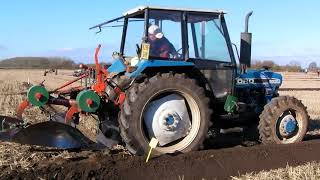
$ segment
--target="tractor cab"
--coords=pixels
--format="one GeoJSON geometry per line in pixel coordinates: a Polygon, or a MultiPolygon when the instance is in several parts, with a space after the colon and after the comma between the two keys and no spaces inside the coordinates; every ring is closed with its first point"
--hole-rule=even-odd
{"type": "Polygon", "coordinates": [[[224,12],[219,10],[212,10],[172,8],[153,7],[143,6],[125,12],[123,16],[97,25],[89,29],[97,28],[101,29],[108,24],[118,22],[123,18],[123,29],[122,40],[120,50],[120,54],[129,61],[135,58],[141,59],[156,60],[193,61],[197,59],[228,63],[234,63],[233,53],[224,18],[224,12]],[[146,43],[151,46],[143,46],[146,43]]]}
{"type": "MultiPolygon", "coordinates": [[[[220,10],[188,9],[180,8],[168,8],[143,6],[127,11],[122,16],[95,26],[89,29],[99,28],[101,32],[101,29],[109,24],[123,22],[123,29],[121,45],[119,54],[125,66],[121,66],[124,72],[126,66],[133,67],[131,71],[126,73],[129,77],[135,77],[142,73],[155,68],[162,68],[168,71],[185,70],[197,69],[210,84],[210,91],[213,91],[217,99],[223,104],[227,96],[233,93],[233,83],[236,73],[236,63],[224,16],[224,12],[220,10]]],[[[119,63],[115,63],[109,69],[109,71],[115,71],[119,72],[119,63]]]]}

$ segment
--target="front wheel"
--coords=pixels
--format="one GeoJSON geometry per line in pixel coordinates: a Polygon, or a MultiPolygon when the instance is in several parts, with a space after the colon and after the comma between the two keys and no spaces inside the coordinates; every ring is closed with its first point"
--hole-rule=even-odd
{"type": "Polygon", "coordinates": [[[307,131],[309,122],[309,116],[305,106],[302,103],[302,102],[293,97],[287,96],[281,96],[273,99],[265,106],[263,111],[260,116],[260,120],[258,128],[259,129],[260,139],[263,144],[285,144],[294,143],[302,141],[307,131]]]}
{"type": "Polygon", "coordinates": [[[160,74],[147,79],[143,82],[134,84],[127,92],[127,97],[121,110],[119,123],[120,125],[122,138],[125,142],[128,149],[132,154],[143,155],[148,151],[148,144],[152,138],[156,138],[159,142],[157,147],[153,152],[154,155],[167,154],[165,153],[187,152],[198,149],[201,146],[208,131],[211,112],[209,109],[209,99],[205,96],[203,88],[198,86],[194,80],[185,77],[181,74],[176,74],[168,73],[166,74],[160,74]]]}

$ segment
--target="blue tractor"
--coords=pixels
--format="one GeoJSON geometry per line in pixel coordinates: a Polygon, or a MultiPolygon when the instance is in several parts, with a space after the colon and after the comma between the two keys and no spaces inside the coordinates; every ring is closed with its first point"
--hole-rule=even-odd
{"type": "Polygon", "coordinates": [[[148,145],[151,138],[157,138],[159,142],[158,146],[155,150],[157,154],[192,151],[201,148],[209,129],[219,129],[237,127],[255,127],[259,133],[260,141],[264,144],[274,143],[279,144],[295,143],[301,141],[306,133],[308,128],[309,117],[305,106],[297,98],[286,96],[279,96],[278,90],[282,83],[282,76],[267,69],[259,70],[247,70],[251,63],[251,35],[248,31],[248,21],[252,12],[246,16],[245,32],[241,33],[240,64],[236,62],[223,11],[216,10],[167,8],[146,6],[136,8],[127,12],[120,17],[92,27],[101,29],[108,24],[123,22],[123,31],[120,52],[114,54],[114,63],[108,68],[108,72],[113,74],[113,83],[125,92],[126,97],[116,116],[119,124],[121,137],[129,150],[134,154],[144,154],[148,149],[148,145]]]}
{"type": "MultiPolygon", "coordinates": [[[[233,53],[232,43],[230,39],[223,11],[214,10],[152,7],[147,6],[136,8],[125,13],[120,17],[97,25],[89,29],[98,29],[100,33],[104,27],[122,27],[122,34],[120,51],[113,53],[113,62],[111,66],[100,68],[98,61],[99,46],[95,54],[96,66],[95,70],[81,65],[84,72],[80,77],[52,91],[48,91],[42,86],[33,86],[28,93],[28,99],[19,106],[18,115],[20,120],[23,109],[30,105],[41,106],[48,104],[63,105],[68,107],[68,111],[62,114],[62,121],[73,126],[79,121],[79,114],[97,114],[99,127],[98,141],[109,147],[117,143],[123,143],[132,154],[144,155],[149,149],[149,144],[152,138],[158,139],[158,144],[154,151],[155,155],[180,152],[189,152],[203,147],[203,143],[209,131],[237,127],[243,127],[249,129],[256,129],[259,133],[260,141],[264,144],[280,144],[295,143],[303,140],[308,128],[309,117],[305,106],[297,98],[286,96],[279,96],[278,90],[282,83],[282,76],[267,69],[259,70],[247,70],[251,63],[251,35],[248,31],[248,21],[251,13],[247,14],[245,32],[241,34],[240,58],[233,53]],[[89,81],[85,80],[85,86],[62,91],[60,90],[78,79],[92,77],[89,81]],[[237,56],[240,63],[236,63],[237,56]]],[[[60,141],[62,136],[75,137],[53,130],[58,135],[50,136],[53,142],[60,141]]],[[[20,121],[15,119],[3,118],[2,122],[9,121],[15,124],[20,121]]],[[[25,143],[28,132],[19,136],[25,143]]],[[[58,126],[51,122],[44,125],[53,128],[58,126]]],[[[34,143],[35,138],[29,137],[28,142],[34,143]]],[[[44,132],[43,128],[32,128],[44,132]]],[[[74,142],[70,137],[68,141],[74,142]]],[[[78,134],[73,129],[73,134],[78,134]]],[[[48,141],[45,139],[39,143],[48,141]]]]}

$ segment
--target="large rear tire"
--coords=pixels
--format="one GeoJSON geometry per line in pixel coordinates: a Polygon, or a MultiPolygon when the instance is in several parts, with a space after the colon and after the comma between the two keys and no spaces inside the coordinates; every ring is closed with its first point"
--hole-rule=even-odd
{"type": "Polygon", "coordinates": [[[170,94],[175,94],[183,98],[187,107],[191,122],[191,127],[187,135],[167,145],[155,148],[152,154],[155,156],[168,153],[175,153],[179,152],[182,153],[197,150],[202,144],[205,138],[209,128],[211,114],[211,110],[209,108],[209,99],[205,96],[203,88],[197,85],[195,80],[187,78],[181,74],[165,73],[167,74],[159,74],[148,79],[148,78],[143,82],[133,84],[126,93],[127,97],[121,109],[119,117],[119,121],[122,139],[126,144],[127,149],[133,154],[142,155],[146,153],[149,149],[149,143],[151,138],[146,129],[146,125],[144,119],[147,105],[162,96],[170,94]]]}
{"type": "Polygon", "coordinates": [[[294,143],[302,141],[308,129],[309,119],[310,119],[308,114],[307,109],[302,103],[302,102],[293,97],[287,96],[282,96],[271,99],[273,100],[265,106],[263,111],[260,116],[260,120],[258,128],[259,129],[260,139],[263,144],[285,144],[294,143]]]}

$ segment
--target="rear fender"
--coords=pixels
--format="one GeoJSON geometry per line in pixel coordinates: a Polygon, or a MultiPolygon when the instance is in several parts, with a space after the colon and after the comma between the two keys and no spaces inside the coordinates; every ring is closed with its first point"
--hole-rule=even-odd
{"type": "Polygon", "coordinates": [[[125,65],[121,59],[116,59],[108,69],[108,72],[111,73],[117,74],[125,71],[126,70],[126,66],[125,65]]]}
{"type": "Polygon", "coordinates": [[[137,65],[137,69],[131,73],[127,72],[125,75],[131,78],[135,78],[137,77],[147,70],[154,69],[159,69],[157,68],[166,69],[174,69],[172,70],[179,68],[186,68],[186,67],[190,68],[194,67],[194,63],[190,62],[182,61],[162,60],[141,60],[137,65]]]}

